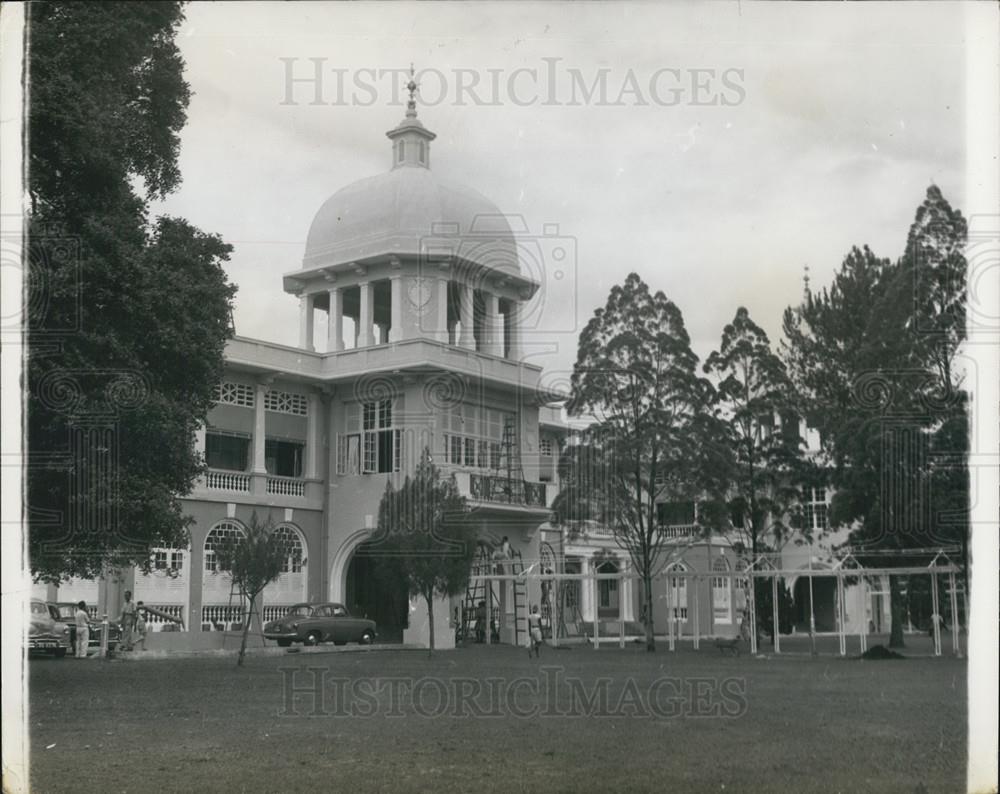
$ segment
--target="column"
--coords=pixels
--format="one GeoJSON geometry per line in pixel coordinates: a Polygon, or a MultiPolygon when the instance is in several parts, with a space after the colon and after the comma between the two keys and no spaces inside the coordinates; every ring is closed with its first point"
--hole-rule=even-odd
{"type": "Polygon", "coordinates": [[[520,304],[515,300],[511,300],[508,304],[507,322],[509,341],[509,348],[507,352],[507,358],[512,360],[519,361],[523,353],[521,345],[520,310],[520,304]]]}
{"type": "Polygon", "coordinates": [[[499,315],[499,297],[492,293],[485,293],[485,318],[484,325],[486,336],[485,353],[497,356],[502,356],[503,338],[499,315]]]}
{"type": "Polygon", "coordinates": [[[253,442],[254,440],[253,474],[266,474],[265,447],[265,397],[269,389],[268,384],[261,382],[256,385],[255,400],[254,404],[255,416],[253,442]]]}
{"type": "Polygon", "coordinates": [[[460,301],[460,312],[461,332],[459,342],[459,346],[468,349],[475,350],[475,342],[473,325],[474,321],[473,296],[473,290],[470,284],[461,284],[459,289],[460,301]]]}
{"type": "Polygon", "coordinates": [[[633,587],[636,581],[628,576],[631,566],[627,561],[622,563],[621,568],[624,575],[620,588],[620,616],[623,621],[631,621],[635,620],[634,613],[634,608],[633,587]]]}
{"type": "Polygon", "coordinates": [[[344,350],[343,331],[343,291],[337,288],[328,289],[329,300],[329,314],[327,351],[332,352],[344,350]]]}
{"type": "Polygon", "coordinates": [[[315,300],[315,296],[310,294],[299,298],[300,317],[299,334],[299,347],[309,350],[314,350],[314,338],[313,334],[314,324],[313,312],[315,300]]]}
{"type": "Polygon", "coordinates": [[[438,315],[436,327],[437,338],[444,344],[447,344],[449,336],[448,331],[448,294],[449,278],[447,272],[443,272],[439,274],[437,281],[437,305],[438,315]]]}
{"type": "Polygon", "coordinates": [[[311,479],[317,477],[317,468],[318,452],[320,444],[319,431],[319,421],[320,402],[316,393],[309,393],[307,397],[307,433],[305,453],[306,456],[304,470],[305,477],[311,479]]]}
{"type": "Polygon", "coordinates": [[[373,329],[373,296],[370,282],[366,281],[360,283],[360,303],[358,335],[358,347],[366,347],[374,344],[373,329]]]}
{"type": "Polygon", "coordinates": [[[402,330],[402,282],[400,273],[397,271],[390,276],[390,326],[388,338],[388,342],[399,342],[403,337],[402,330]]]}

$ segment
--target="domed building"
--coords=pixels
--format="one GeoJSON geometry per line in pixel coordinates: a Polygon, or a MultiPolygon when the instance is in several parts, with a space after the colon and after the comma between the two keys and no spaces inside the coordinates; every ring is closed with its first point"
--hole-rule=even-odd
{"type": "MultiPolygon", "coordinates": [[[[242,608],[227,576],[216,569],[215,548],[221,538],[244,531],[255,513],[276,523],[292,548],[282,576],[264,591],[263,620],[272,620],[300,602],[336,602],[377,622],[382,640],[425,643],[429,632],[425,606],[377,577],[378,556],[366,553],[387,481],[400,485],[427,449],[445,476],[452,474],[472,507],[484,550],[509,544],[511,556],[525,562],[539,558],[540,532],[556,492],[556,460],[565,431],[540,384],[541,368],[521,361],[521,312],[540,287],[520,269],[518,240],[500,209],[474,189],[438,178],[431,168],[431,145],[435,137],[418,119],[412,92],[404,120],[388,133],[388,171],[337,190],[315,213],[300,267],[283,275],[283,288],[300,302],[300,340],[296,347],[237,336],[227,344],[225,376],[199,440],[209,471],[183,505],[193,519],[190,548],[156,550],[151,575],[133,571],[118,582],[72,582],[60,588],[59,599],[87,600],[116,618],[121,589],[132,589],[135,599],[183,622],[184,633],[161,637],[177,645],[217,645],[221,631],[239,626],[242,608]],[[326,340],[316,339],[314,319],[325,312],[326,340]]],[[[527,594],[507,585],[493,592],[500,640],[515,643],[526,629],[527,594]]],[[[436,643],[442,648],[456,636],[451,622],[466,606],[461,598],[436,608],[436,643]]]]}

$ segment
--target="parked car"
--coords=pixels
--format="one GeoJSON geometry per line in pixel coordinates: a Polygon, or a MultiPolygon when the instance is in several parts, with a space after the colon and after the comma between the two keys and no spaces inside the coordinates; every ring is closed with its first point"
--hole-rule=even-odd
{"type": "MultiPolygon", "coordinates": [[[[77,608],[77,604],[69,602],[59,602],[55,603],[49,602],[48,607],[50,613],[56,621],[64,622],[69,625],[70,648],[72,653],[76,654],[76,633],[75,616],[77,608]]],[[[88,617],[89,633],[88,648],[99,648],[101,644],[101,638],[103,631],[103,621],[88,617]]],[[[108,648],[114,650],[120,641],[121,630],[118,622],[109,622],[108,648]]]]}
{"type": "Polygon", "coordinates": [[[329,602],[316,604],[303,603],[291,607],[282,618],[264,624],[264,638],[276,640],[279,646],[286,647],[295,642],[312,645],[328,641],[341,645],[351,642],[370,644],[374,642],[377,635],[375,623],[369,619],[353,617],[342,604],[329,602]]]}
{"type": "Polygon", "coordinates": [[[46,603],[39,599],[32,599],[30,605],[28,647],[29,651],[50,653],[57,657],[64,657],[69,647],[70,627],[66,624],[54,619],[46,603]]]}

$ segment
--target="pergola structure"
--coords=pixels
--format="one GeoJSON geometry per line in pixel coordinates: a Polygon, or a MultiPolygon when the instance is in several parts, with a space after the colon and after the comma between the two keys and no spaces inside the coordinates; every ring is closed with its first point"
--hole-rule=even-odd
{"type": "MultiPolygon", "coordinates": [[[[941,576],[947,577],[946,592],[949,596],[953,655],[962,656],[959,634],[959,598],[965,598],[966,594],[958,579],[962,569],[948,556],[958,551],[952,547],[898,551],[882,555],[889,560],[894,557],[930,556],[928,565],[915,565],[866,567],[859,562],[853,550],[844,549],[833,557],[828,568],[814,568],[811,561],[806,569],[782,569],[779,554],[762,554],[743,569],[728,572],[730,578],[771,582],[774,653],[781,654],[778,589],[779,579],[793,580],[805,576],[810,580],[810,613],[814,609],[812,601],[812,578],[834,579],[836,587],[837,632],[840,656],[847,656],[845,585],[859,584],[863,603],[872,594],[888,594],[880,588],[880,578],[890,576],[929,577],[933,616],[932,629],[935,656],[942,656],[941,617],[941,576]]],[[[616,573],[583,573],[543,572],[543,567],[526,561],[525,572],[521,574],[484,574],[471,577],[475,581],[482,579],[487,588],[492,581],[518,580],[523,582],[544,581],[550,584],[563,581],[579,581],[597,591],[599,580],[614,580],[622,587],[639,577],[633,572],[623,570],[616,573]]],[[[708,576],[719,576],[718,572],[704,573],[670,570],[665,565],[655,578],[675,580],[675,584],[666,586],[666,605],[669,615],[678,597],[676,580],[685,579],[685,585],[694,584],[708,576]]],[[[747,587],[746,621],[741,630],[748,636],[751,654],[759,654],[756,609],[756,587],[747,587]]],[[[602,642],[616,642],[623,648],[627,639],[624,620],[619,620],[619,637],[600,637],[600,620],[594,610],[591,642],[596,650],[602,642]]],[[[857,633],[862,653],[868,649],[868,623],[861,619],[857,633]]],[[[678,637],[674,621],[669,619],[666,637],[670,651],[675,651],[678,637]]],[[[691,596],[696,626],[699,609],[699,587],[690,585],[686,590],[691,596]]],[[[691,636],[694,649],[700,648],[700,631],[691,636]]],[[[810,636],[815,636],[815,616],[810,614],[810,636]]],[[[552,632],[553,645],[559,644],[558,632],[552,632]]],[[[969,614],[966,603],[963,614],[969,614]]],[[[488,620],[493,621],[492,608],[488,620]]]]}

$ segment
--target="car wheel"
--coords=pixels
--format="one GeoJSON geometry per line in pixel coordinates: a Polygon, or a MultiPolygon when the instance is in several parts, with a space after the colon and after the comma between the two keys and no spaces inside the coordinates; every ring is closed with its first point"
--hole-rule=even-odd
{"type": "Polygon", "coordinates": [[[366,630],[359,641],[359,644],[364,645],[368,645],[373,644],[374,640],[374,634],[370,630],[366,630]]]}
{"type": "Polygon", "coordinates": [[[291,640],[285,639],[278,639],[277,643],[279,647],[289,647],[291,644],[291,640]]]}
{"type": "Polygon", "coordinates": [[[313,646],[318,645],[321,641],[321,633],[314,631],[308,634],[305,639],[304,644],[308,646],[313,646]]]}
{"type": "Polygon", "coordinates": [[[65,657],[67,650],[66,648],[57,648],[54,652],[55,658],[61,658],[65,657]]]}

